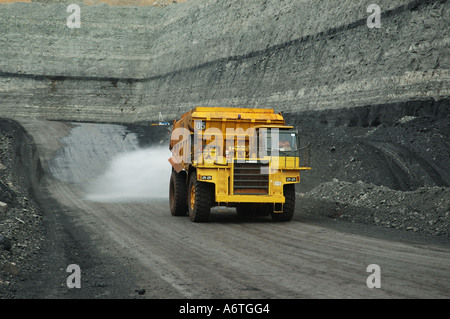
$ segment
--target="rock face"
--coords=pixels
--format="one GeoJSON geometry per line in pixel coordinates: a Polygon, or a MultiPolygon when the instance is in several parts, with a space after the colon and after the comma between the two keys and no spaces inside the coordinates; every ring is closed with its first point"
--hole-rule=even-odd
{"type": "Polygon", "coordinates": [[[30,3],[1,4],[2,33],[0,40],[0,117],[37,116],[50,119],[131,123],[156,119],[160,110],[169,120],[197,105],[216,106],[273,107],[282,111],[320,110],[416,101],[440,101],[449,96],[449,40],[448,36],[449,6],[445,1],[415,0],[376,1],[381,9],[381,29],[367,27],[367,4],[351,0],[299,1],[192,0],[159,8],[154,6],[118,7],[102,4],[89,6],[80,3],[81,28],[67,28],[68,4],[30,3]]]}
{"type": "Polygon", "coordinates": [[[41,168],[32,137],[15,121],[0,119],[0,161],[4,168],[0,169],[0,299],[7,299],[14,298],[18,289],[23,281],[28,279],[31,274],[35,273],[40,264],[38,260],[45,239],[44,213],[34,197],[37,191],[41,168]],[[2,206],[6,208],[3,212],[1,209],[2,206]]]}

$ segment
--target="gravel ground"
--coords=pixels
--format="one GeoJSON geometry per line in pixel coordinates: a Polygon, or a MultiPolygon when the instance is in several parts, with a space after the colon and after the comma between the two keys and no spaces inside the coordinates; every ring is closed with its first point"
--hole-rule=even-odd
{"type": "MultiPolygon", "coordinates": [[[[388,112],[386,108],[372,109],[367,117],[366,108],[348,111],[321,112],[285,115],[287,121],[298,127],[304,143],[312,143],[311,156],[312,171],[302,174],[302,182],[297,185],[297,204],[304,216],[320,217],[324,226],[335,220],[339,220],[351,225],[370,225],[380,229],[426,235],[447,240],[450,236],[450,176],[448,167],[450,131],[448,109],[435,109],[431,107],[388,112]]],[[[51,241],[46,234],[46,215],[34,199],[41,172],[40,163],[35,154],[35,148],[32,138],[15,121],[0,119],[0,201],[6,204],[7,208],[0,211],[0,298],[8,299],[17,298],[16,289],[38,270],[40,253],[51,241]]],[[[146,139],[157,142],[167,136],[166,130],[160,130],[157,135],[146,139]]],[[[146,130],[141,130],[144,137],[146,130]]]]}

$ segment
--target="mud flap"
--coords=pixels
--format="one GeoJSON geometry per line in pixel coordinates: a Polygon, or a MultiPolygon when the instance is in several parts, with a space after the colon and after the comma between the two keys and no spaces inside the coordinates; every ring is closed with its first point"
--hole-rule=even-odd
{"type": "Polygon", "coordinates": [[[184,167],[181,165],[179,160],[174,156],[173,156],[168,160],[174,169],[177,173],[181,173],[179,172],[182,171],[184,167]]]}

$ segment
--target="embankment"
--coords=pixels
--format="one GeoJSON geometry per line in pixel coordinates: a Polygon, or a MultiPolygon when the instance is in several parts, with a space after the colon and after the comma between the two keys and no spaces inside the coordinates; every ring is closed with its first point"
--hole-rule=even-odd
{"type": "Polygon", "coordinates": [[[191,0],[162,8],[151,6],[128,7],[80,4],[81,28],[67,28],[67,4],[38,3],[10,3],[1,5],[0,70],[0,117],[32,116],[62,120],[134,123],[156,119],[160,110],[168,121],[196,105],[217,106],[270,107],[289,112],[346,108],[427,101],[438,103],[449,96],[450,40],[448,33],[449,7],[447,1],[385,0],[376,1],[381,9],[381,29],[367,27],[367,8],[371,1],[336,0],[316,1],[243,1],[191,0]]]}

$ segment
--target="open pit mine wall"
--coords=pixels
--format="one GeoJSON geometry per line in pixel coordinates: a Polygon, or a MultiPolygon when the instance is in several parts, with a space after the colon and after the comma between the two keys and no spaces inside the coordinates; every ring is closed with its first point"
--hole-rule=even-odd
{"type": "Polygon", "coordinates": [[[283,0],[279,1],[257,0],[191,0],[161,8],[150,6],[127,7],[80,4],[81,28],[68,28],[67,19],[73,12],[67,12],[68,4],[22,3],[0,4],[0,116],[12,118],[29,116],[60,120],[111,122],[120,123],[143,122],[157,119],[160,111],[168,122],[195,106],[224,106],[274,108],[278,111],[290,112],[346,108],[373,105],[420,103],[448,105],[450,72],[449,4],[445,1],[381,0],[358,1],[354,0],[283,0]],[[373,12],[366,12],[369,4],[377,4],[381,9],[381,28],[368,28],[367,19],[373,12]]]}

